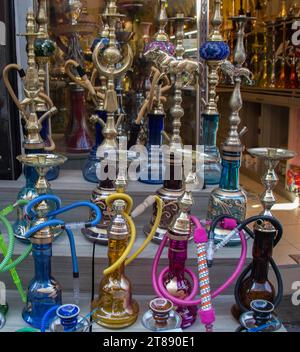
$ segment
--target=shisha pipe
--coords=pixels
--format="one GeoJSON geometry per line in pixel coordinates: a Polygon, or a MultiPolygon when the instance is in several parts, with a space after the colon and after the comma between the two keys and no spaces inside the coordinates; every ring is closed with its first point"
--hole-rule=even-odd
{"type": "MultiPolygon", "coordinates": [[[[47,151],[52,151],[54,146],[47,147],[40,133],[41,131],[43,122],[48,118],[52,117],[57,111],[52,101],[42,90],[35,59],[35,40],[38,35],[35,31],[35,18],[32,10],[29,10],[26,18],[26,31],[25,35],[27,39],[27,46],[28,66],[26,72],[17,64],[11,64],[5,67],[3,71],[3,81],[11,97],[18,108],[22,118],[25,122],[25,127],[26,133],[23,144],[26,154],[47,151]],[[9,81],[9,72],[13,69],[17,70],[23,82],[23,87],[25,98],[21,101],[19,101],[9,81]],[[38,116],[36,107],[42,103],[47,106],[47,110],[42,115],[38,116]]],[[[24,172],[26,180],[26,184],[21,190],[18,195],[18,199],[32,200],[37,194],[34,185],[38,177],[36,171],[31,167],[24,167],[24,172]]],[[[22,213],[22,206],[18,210],[18,219],[14,225],[14,231],[17,238],[24,240],[24,231],[26,231],[28,224],[22,213]]]]}
{"type": "Polygon", "coordinates": [[[215,316],[211,300],[221,293],[224,290],[237,278],[243,267],[245,261],[247,249],[247,244],[243,232],[239,232],[242,243],[242,247],[241,256],[237,267],[234,272],[228,280],[214,292],[210,294],[210,286],[207,266],[205,252],[205,248],[207,240],[207,235],[199,220],[195,216],[190,217],[189,211],[193,203],[191,194],[191,190],[196,179],[195,174],[191,173],[187,176],[185,192],[179,201],[180,210],[177,216],[173,220],[168,232],[165,236],[159,247],[154,259],[152,271],[152,281],[154,289],[157,295],[171,300],[178,308],[179,314],[182,307],[187,307],[194,316],[188,320],[184,319],[188,314],[183,315],[183,328],[191,325],[195,319],[195,314],[190,308],[200,305],[199,315],[202,323],[206,326],[206,331],[212,331],[212,325],[215,319],[215,316]],[[191,222],[195,224],[194,239],[197,245],[198,269],[199,278],[189,269],[185,267],[184,262],[187,256],[187,245],[192,229],[191,222]],[[167,243],[169,239],[169,266],[162,270],[157,277],[158,262],[167,243]],[[176,279],[176,275],[180,275],[180,295],[174,295],[174,288],[168,292],[168,282],[172,282],[172,275],[176,279]],[[188,274],[192,281],[192,285],[188,280],[184,278],[184,273],[188,274]],[[200,299],[195,299],[199,286],[200,288],[200,299]],[[181,287],[185,287],[184,294],[181,287]],[[175,271],[170,268],[174,267],[175,271]]]}
{"type": "Polygon", "coordinates": [[[208,68],[208,101],[203,100],[205,107],[202,117],[203,123],[203,141],[205,153],[212,155],[216,159],[216,163],[205,163],[204,168],[205,184],[210,185],[215,185],[219,183],[221,175],[220,155],[216,143],[219,120],[219,113],[217,105],[217,95],[216,90],[219,80],[219,69],[222,63],[229,55],[229,46],[224,41],[220,29],[222,22],[221,8],[222,4],[222,0],[214,0],[214,11],[211,22],[212,28],[207,40],[200,48],[200,57],[206,61],[208,68]]]}
{"type": "Polygon", "coordinates": [[[158,196],[150,196],[132,212],[133,200],[129,195],[125,194],[126,180],[124,171],[120,168],[118,177],[115,183],[116,193],[109,196],[106,199],[107,206],[114,209],[116,215],[112,218],[108,228],[108,249],[109,267],[103,271],[104,277],[101,282],[99,288],[99,297],[92,302],[93,318],[96,323],[109,328],[123,328],[132,324],[136,321],[139,309],[136,301],[132,299],[131,285],[128,279],[125,275],[124,268],[138,256],[150,242],[160,221],[162,213],[162,203],[158,196]],[[132,219],[144,212],[147,207],[152,206],[155,201],[158,208],[156,221],[149,235],[135,253],[129,257],[136,239],[136,231],[134,223],[132,219]]]}
{"type": "MultiPolygon", "coordinates": [[[[184,79],[188,74],[188,81],[192,82],[199,79],[201,66],[196,61],[184,59],[184,54],[185,50],[183,44],[184,30],[184,23],[193,19],[185,17],[179,12],[174,18],[170,18],[170,21],[174,21],[176,26],[175,43],[175,49],[176,59],[164,53],[157,48],[152,54],[151,50],[145,53],[146,58],[148,56],[152,57],[158,68],[167,75],[172,75],[174,78],[175,92],[173,105],[170,111],[173,121],[173,130],[170,138],[164,130],[163,133],[169,143],[170,152],[176,152],[179,156],[183,146],[180,134],[181,126],[181,119],[184,115],[184,111],[182,107],[182,90],[184,86],[184,79]],[[160,55],[163,59],[158,59],[160,55]]],[[[160,243],[170,224],[173,217],[178,211],[177,199],[183,194],[182,180],[175,180],[175,168],[180,168],[182,171],[182,160],[176,163],[174,155],[165,155],[166,170],[170,169],[170,177],[165,178],[163,186],[157,191],[157,195],[164,201],[164,211],[162,220],[156,234],[153,239],[155,242],[160,243]]],[[[152,227],[156,212],[154,207],[152,221],[144,227],[144,234],[147,235],[152,227]]]]}
{"type": "MultiPolygon", "coordinates": [[[[101,160],[105,153],[117,154],[118,147],[116,126],[115,121],[115,115],[118,109],[117,95],[115,89],[115,79],[123,75],[131,67],[133,60],[133,53],[129,43],[125,43],[122,47],[122,53],[116,42],[116,22],[122,15],[117,12],[116,1],[110,0],[107,3],[105,14],[104,14],[108,24],[108,30],[107,37],[109,41],[107,46],[104,50],[101,42],[97,43],[93,51],[92,58],[94,65],[100,77],[104,76],[107,80],[105,95],[103,105],[103,109],[107,115],[105,126],[102,131],[104,139],[100,146],[98,147],[96,155],[101,160]]],[[[103,214],[102,221],[95,228],[91,228],[84,232],[88,239],[101,244],[107,244],[108,240],[107,235],[107,226],[110,220],[105,201],[107,196],[115,192],[113,181],[109,179],[103,180],[100,174],[98,185],[92,193],[91,201],[101,207],[103,214]]]]}
{"type": "MultiPolygon", "coordinates": [[[[234,88],[230,102],[232,112],[229,118],[229,129],[228,136],[223,144],[221,148],[222,152],[222,172],[219,187],[212,191],[209,201],[207,216],[209,222],[219,215],[224,214],[231,215],[241,220],[245,219],[246,211],[246,196],[244,192],[240,187],[239,182],[239,170],[242,153],[244,147],[241,142],[240,137],[248,130],[244,127],[239,133],[238,128],[240,121],[239,112],[242,107],[241,87],[242,77],[252,84],[251,76],[251,72],[242,66],[246,59],[246,55],[244,45],[244,30],[246,22],[250,19],[245,16],[237,16],[232,19],[237,23],[238,29],[236,47],[234,53],[234,58],[235,66],[226,60],[222,63],[221,68],[225,74],[229,75],[234,84],[234,88]]],[[[224,229],[219,228],[215,237],[216,241],[221,241],[224,237],[224,229]]],[[[229,241],[227,245],[233,245],[240,244],[240,240],[237,236],[229,241]]]]}

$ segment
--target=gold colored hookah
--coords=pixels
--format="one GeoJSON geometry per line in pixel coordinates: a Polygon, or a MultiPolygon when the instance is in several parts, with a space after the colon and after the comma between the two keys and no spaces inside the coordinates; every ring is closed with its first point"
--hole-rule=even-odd
{"type": "MultiPolygon", "coordinates": [[[[116,0],[108,0],[105,15],[108,25],[108,35],[109,43],[102,53],[101,41],[95,46],[92,57],[94,65],[100,77],[104,76],[107,80],[105,94],[103,104],[103,108],[107,113],[107,120],[102,131],[104,139],[97,151],[97,158],[103,159],[105,153],[107,153],[116,159],[111,161],[114,165],[116,160],[118,160],[118,150],[117,133],[115,121],[115,114],[118,109],[118,104],[117,95],[115,89],[115,79],[121,76],[130,69],[133,61],[133,53],[129,43],[123,45],[123,52],[118,48],[116,40],[116,23],[123,16],[117,12],[116,0]]],[[[91,201],[101,209],[103,215],[101,222],[95,227],[82,231],[86,237],[101,244],[107,244],[107,227],[111,218],[110,212],[106,205],[105,200],[108,196],[115,192],[113,180],[107,178],[102,181],[102,171],[98,170],[100,172],[99,183],[92,193],[91,201]]]]}
{"type": "Polygon", "coordinates": [[[283,0],[281,2],[281,9],[276,19],[282,23],[283,38],[282,45],[282,52],[281,56],[277,56],[280,61],[280,72],[276,82],[276,88],[282,89],[285,88],[286,76],[285,72],[286,62],[286,33],[287,35],[286,21],[287,15],[286,2],[287,1],[283,0]]]}
{"type": "Polygon", "coordinates": [[[258,86],[261,88],[268,88],[268,83],[269,79],[268,74],[268,59],[267,40],[267,28],[266,23],[264,23],[263,37],[264,38],[263,43],[263,51],[262,55],[263,59],[262,64],[262,68],[258,86]]]}
{"type": "MultiPolygon", "coordinates": [[[[259,44],[258,39],[258,33],[255,24],[254,37],[254,42],[252,45],[253,51],[254,53],[251,60],[251,65],[254,77],[254,82],[257,84],[259,80],[259,55],[260,49],[263,47],[259,44]]],[[[255,22],[256,22],[257,25],[257,19],[255,22]]]]}
{"type": "Polygon", "coordinates": [[[28,66],[26,72],[17,64],[10,64],[5,67],[3,71],[3,81],[11,97],[18,108],[22,117],[25,122],[26,135],[24,137],[24,141],[23,145],[26,150],[34,150],[34,151],[42,149],[46,151],[53,150],[53,145],[49,148],[45,146],[44,142],[40,135],[43,121],[53,116],[57,111],[57,110],[49,96],[45,94],[40,82],[35,59],[35,40],[38,35],[35,31],[35,19],[33,11],[29,9],[26,19],[26,34],[21,34],[27,37],[27,52],[28,58],[27,62],[28,66]],[[23,86],[25,98],[20,102],[13,90],[8,78],[9,74],[12,69],[17,70],[23,82],[23,86]],[[37,112],[41,104],[46,111],[42,116],[38,117],[37,112]]]}
{"type": "MultiPolygon", "coordinates": [[[[114,215],[109,223],[107,231],[108,235],[108,253],[109,267],[103,271],[104,276],[99,287],[99,297],[92,302],[93,320],[98,324],[104,327],[114,329],[124,328],[133,324],[137,319],[139,311],[138,303],[132,297],[132,289],[131,284],[125,273],[125,267],[133,261],[146,247],[150,242],[154,235],[161,220],[162,212],[162,200],[157,196],[153,196],[147,197],[145,201],[134,210],[132,212],[133,200],[129,195],[125,194],[125,190],[127,182],[126,177],[126,168],[120,168],[118,177],[115,183],[116,192],[106,198],[106,203],[109,208],[114,210],[114,215]],[[151,206],[156,201],[157,211],[157,216],[153,226],[148,236],[134,254],[128,257],[135,243],[136,237],[136,229],[132,218],[142,214],[147,207],[151,206]]],[[[120,151],[120,154],[125,152],[120,151]]]]}
{"type": "MultiPolygon", "coordinates": [[[[184,72],[187,66],[193,67],[194,72],[190,74],[193,76],[189,79],[192,81],[195,75],[199,73],[199,64],[191,60],[184,60],[183,58],[185,51],[183,44],[184,34],[184,23],[193,19],[185,16],[181,13],[177,13],[175,17],[169,19],[170,21],[174,21],[176,29],[175,38],[176,43],[175,48],[176,61],[177,65],[183,64],[183,69],[179,69],[173,74],[175,78],[174,87],[175,85],[174,100],[174,104],[171,109],[170,112],[173,119],[173,129],[171,137],[168,136],[165,131],[163,132],[165,137],[168,141],[170,150],[180,152],[183,147],[182,140],[180,135],[181,123],[181,119],[184,115],[184,111],[181,105],[182,103],[182,92],[185,77],[184,72]]],[[[162,187],[156,193],[163,202],[163,214],[161,222],[153,239],[155,242],[160,243],[166,232],[174,215],[177,214],[179,208],[177,200],[181,197],[184,191],[181,180],[174,179],[175,173],[175,168],[182,168],[182,160],[178,161],[171,154],[165,157],[166,168],[170,170],[170,177],[166,178],[162,187]]],[[[151,222],[144,227],[144,234],[148,235],[155,221],[157,210],[154,206],[151,222]]],[[[169,73],[171,66],[162,67],[158,66],[157,68],[162,72],[169,73]]],[[[164,57],[167,62],[168,54],[164,53],[164,57]]],[[[175,61],[170,59],[170,64],[174,65],[175,61]]]]}
{"type": "Polygon", "coordinates": [[[276,33],[275,22],[273,19],[270,23],[272,31],[272,48],[270,62],[271,66],[270,71],[268,82],[268,87],[271,88],[275,88],[276,86],[276,63],[278,59],[276,57],[276,33]]]}
{"type": "MultiPolygon", "coordinates": [[[[52,151],[54,145],[47,147],[40,133],[42,128],[42,123],[48,118],[52,117],[57,111],[53,104],[52,100],[46,95],[42,89],[35,60],[35,40],[38,35],[35,31],[35,19],[33,11],[29,10],[26,17],[26,33],[22,35],[27,37],[27,44],[28,66],[26,72],[17,64],[11,64],[6,66],[3,71],[3,81],[11,97],[18,108],[22,118],[25,122],[24,130],[25,129],[23,146],[26,154],[39,153],[46,151],[52,151]],[[12,69],[17,70],[23,82],[23,89],[25,97],[22,101],[19,101],[13,90],[8,78],[9,73],[12,69]],[[38,117],[37,106],[44,108],[44,113],[38,117]]],[[[26,184],[20,191],[18,195],[18,199],[26,200],[30,201],[37,196],[37,191],[35,187],[35,182],[38,176],[33,167],[25,165],[24,172],[26,180],[26,184]]],[[[29,224],[23,213],[23,209],[20,207],[18,213],[18,217],[14,225],[14,233],[16,237],[22,241],[28,241],[24,238],[24,234],[29,224]]]]}

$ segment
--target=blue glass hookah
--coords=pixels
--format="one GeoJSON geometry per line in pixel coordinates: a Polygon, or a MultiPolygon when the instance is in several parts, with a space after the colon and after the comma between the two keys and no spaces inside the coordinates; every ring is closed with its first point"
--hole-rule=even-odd
{"type": "MultiPolygon", "coordinates": [[[[14,102],[18,108],[22,117],[22,122],[24,122],[24,140],[23,145],[25,154],[44,153],[48,150],[41,135],[42,124],[57,112],[51,100],[43,91],[39,77],[38,71],[35,60],[35,41],[37,34],[35,31],[35,18],[32,10],[27,12],[26,23],[26,32],[27,46],[28,66],[26,72],[18,65],[14,64],[7,65],[3,72],[4,82],[14,102]],[[22,101],[19,101],[12,88],[8,78],[8,72],[13,69],[17,70],[20,77],[23,82],[24,93],[25,97],[22,101]],[[37,107],[42,107],[44,111],[37,111],[37,107]]],[[[35,185],[38,179],[38,175],[34,167],[28,166],[24,166],[24,172],[26,183],[19,193],[17,199],[31,200],[37,196],[35,185]]],[[[24,233],[28,225],[28,221],[23,217],[23,207],[18,207],[18,217],[13,227],[15,235],[19,240],[24,240],[24,233]]]]}
{"type": "MultiPolygon", "coordinates": [[[[153,87],[155,91],[155,97],[154,101],[149,101],[152,106],[147,115],[147,139],[146,146],[148,153],[148,159],[145,165],[141,166],[141,175],[139,181],[144,183],[153,184],[163,184],[164,172],[162,153],[159,149],[162,144],[162,133],[164,129],[164,124],[165,114],[161,98],[162,91],[164,90],[163,83],[163,79],[165,82],[165,87],[168,86],[168,79],[166,75],[162,74],[156,78],[156,73],[154,73],[151,88],[153,87]]],[[[175,51],[174,45],[170,42],[169,37],[165,30],[168,20],[166,9],[166,0],[160,0],[160,11],[158,20],[159,22],[159,30],[154,36],[152,41],[145,46],[145,53],[158,49],[171,55],[174,55],[175,51]]],[[[146,102],[143,104],[147,104],[147,100],[146,102]]]]}
{"type": "Polygon", "coordinates": [[[47,188],[47,181],[45,177],[47,170],[50,166],[56,166],[61,164],[67,159],[61,155],[49,154],[34,154],[28,155],[24,154],[18,158],[24,163],[31,166],[36,167],[39,173],[39,179],[37,185],[38,192],[43,195],[37,197],[30,202],[25,207],[25,213],[31,224],[30,228],[23,236],[31,242],[21,256],[23,261],[28,255],[31,248],[34,261],[35,273],[33,279],[29,283],[25,307],[22,314],[23,319],[30,325],[36,328],[41,328],[44,315],[52,308],[62,304],[62,292],[61,287],[57,280],[52,277],[51,270],[52,245],[55,235],[55,233],[65,231],[69,238],[72,259],[74,286],[74,300],[79,302],[79,274],[74,237],[72,229],[86,227],[95,226],[101,221],[101,212],[99,208],[90,202],[77,202],[61,208],[61,200],[55,195],[44,194],[44,189],[47,188]],[[93,218],[86,222],[67,224],[63,221],[56,218],[58,215],[80,207],[88,207],[93,213],[93,218]]]}
{"type": "Polygon", "coordinates": [[[212,26],[212,29],[207,41],[200,47],[200,57],[207,62],[208,70],[208,100],[204,101],[205,107],[201,117],[202,119],[203,136],[202,141],[205,153],[212,156],[216,161],[206,162],[204,166],[204,180],[206,185],[215,185],[219,184],[221,173],[220,153],[216,144],[218,127],[220,115],[217,107],[216,90],[219,80],[218,72],[221,64],[229,55],[229,47],[224,41],[220,31],[220,27],[222,23],[221,10],[221,0],[214,0],[214,14],[211,22],[212,26]]]}
{"type": "MultiPolygon", "coordinates": [[[[230,105],[232,112],[229,118],[229,131],[228,136],[221,148],[222,160],[222,172],[219,187],[212,191],[209,201],[207,216],[208,223],[218,216],[226,214],[234,217],[240,221],[245,220],[247,199],[246,195],[239,185],[239,172],[242,154],[244,147],[239,138],[247,131],[246,126],[238,133],[238,126],[240,122],[239,112],[242,107],[241,87],[242,77],[246,79],[249,84],[252,82],[250,78],[252,74],[249,70],[243,67],[246,57],[244,45],[244,31],[245,25],[249,18],[244,15],[239,15],[231,19],[237,23],[237,40],[234,52],[234,65],[226,60],[221,66],[222,71],[229,76],[234,84],[234,89],[230,101],[230,105]]],[[[220,223],[215,232],[215,242],[219,242],[223,240],[225,235],[227,235],[230,229],[224,229],[220,223]]],[[[237,234],[228,242],[228,246],[240,245],[240,240],[237,234]]]]}

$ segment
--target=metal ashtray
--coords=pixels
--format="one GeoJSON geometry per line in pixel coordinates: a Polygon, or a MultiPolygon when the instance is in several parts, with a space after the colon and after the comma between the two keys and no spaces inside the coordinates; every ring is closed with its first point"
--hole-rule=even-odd
{"type": "Polygon", "coordinates": [[[181,327],[182,320],[179,314],[173,310],[173,304],[170,300],[163,298],[156,298],[149,302],[149,309],[143,316],[142,321],[144,327],[152,331],[163,331],[177,329],[181,327]]]}

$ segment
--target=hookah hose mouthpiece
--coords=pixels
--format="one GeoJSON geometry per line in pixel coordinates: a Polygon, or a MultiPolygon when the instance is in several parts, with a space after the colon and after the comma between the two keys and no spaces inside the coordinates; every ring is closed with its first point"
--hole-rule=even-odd
{"type": "MultiPolygon", "coordinates": [[[[234,220],[237,224],[237,227],[230,232],[221,243],[216,246],[214,252],[219,248],[221,248],[223,243],[227,243],[231,236],[232,236],[236,233],[246,232],[253,240],[255,236],[252,230],[249,229],[248,225],[253,222],[266,221],[270,223],[274,226],[276,233],[276,238],[275,236],[273,247],[275,247],[281,239],[283,231],[282,226],[278,220],[272,216],[262,215],[253,216],[243,221],[239,221],[239,220],[231,216],[227,215],[222,215],[215,218],[212,222],[211,227],[209,233],[209,243],[214,243],[214,232],[219,222],[227,218],[234,220]]],[[[272,257],[270,257],[270,262],[271,266],[274,271],[277,282],[277,294],[273,302],[275,309],[281,301],[283,294],[283,284],[280,272],[277,265],[272,257]]],[[[241,301],[239,293],[239,288],[242,282],[246,277],[251,270],[253,266],[253,262],[251,262],[244,270],[239,277],[236,283],[235,288],[235,299],[237,304],[242,312],[248,311],[248,308],[245,307],[241,301]]]]}
{"type": "Polygon", "coordinates": [[[173,304],[181,306],[195,306],[200,305],[201,309],[199,313],[201,321],[206,327],[207,331],[211,331],[213,321],[215,320],[214,311],[212,307],[211,300],[217,296],[233,283],[240,273],[246,260],[247,248],[247,243],[243,232],[239,232],[242,246],[241,250],[241,254],[238,265],[233,273],[227,280],[227,281],[216,290],[210,294],[210,288],[208,272],[206,260],[206,248],[207,236],[205,231],[202,227],[199,219],[194,216],[191,216],[191,221],[195,224],[194,239],[197,245],[199,279],[190,269],[185,268],[185,272],[191,277],[193,284],[192,291],[184,300],[173,296],[167,291],[164,285],[164,277],[170,269],[167,267],[157,276],[158,263],[164,248],[168,241],[168,237],[166,234],[160,245],[154,259],[152,270],[152,281],[155,292],[158,296],[167,298],[173,302],[173,304]],[[198,285],[200,288],[200,299],[194,299],[198,292],[198,285]]]}
{"type": "Polygon", "coordinates": [[[89,227],[96,226],[101,220],[102,215],[100,210],[97,206],[90,202],[86,201],[76,202],[67,206],[61,207],[61,199],[54,195],[43,195],[36,198],[26,205],[25,210],[26,215],[28,216],[31,221],[37,218],[37,213],[33,208],[38,204],[44,201],[51,202],[55,203],[56,209],[49,212],[44,216],[50,219],[46,221],[31,228],[25,233],[24,237],[29,238],[37,232],[47,227],[59,227],[65,230],[67,234],[69,241],[71,252],[73,270],[74,286],[74,292],[75,300],[79,302],[79,271],[75,244],[74,235],[72,229],[76,228],[89,227]],[[63,220],[57,219],[55,218],[56,216],[79,207],[86,207],[90,208],[94,215],[94,219],[87,222],[82,222],[66,224],[63,220]]]}
{"type": "Polygon", "coordinates": [[[106,198],[106,203],[108,207],[111,207],[114,201],[120,199],[126,201],[126,208],[123,214],[124,217],[127,221],[130,228],[130,239],[128,244],[123,254],[119,257],[117,261],[103,271],[103,275],[107,275],[111,273],[121,266],[125,262],[126,266],[132,262],[145,248],[150,242],[155,234],[161,220],[163,203],[161,199],[156,195],[147,197],[142,204],[141,204],[131,213],[133,202],[132,198],[128,195],[124,193],[117,193],[111,195],[106,198]],[[137,251],[128,258],[127,258],[133,247],[135,242],[136,236],[136,230],[135,225],[132,218],[137,216],[144,212],[146,208],[153,205],[155,201],[157,205],[157,213],[155,221],[153,226],[149,234],[137,251]]]}

